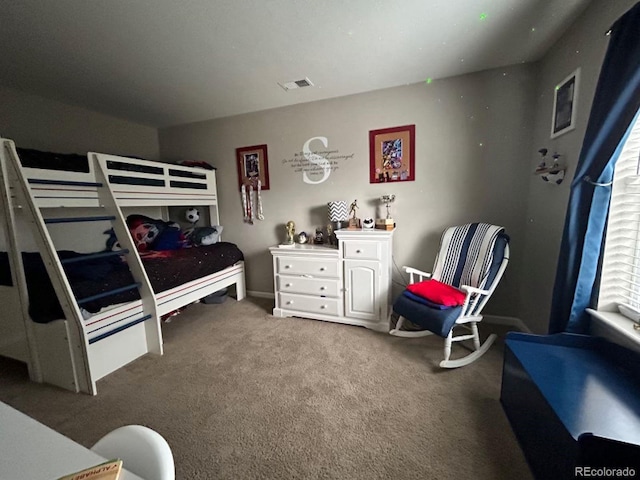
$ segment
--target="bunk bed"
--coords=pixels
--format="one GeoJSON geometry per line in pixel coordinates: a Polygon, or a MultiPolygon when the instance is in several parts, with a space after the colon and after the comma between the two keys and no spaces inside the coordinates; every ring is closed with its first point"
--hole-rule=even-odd
{"type": "Polygon", "coordinates": [[[50,154],[44,159],[35,151],[17,150],[13,141],[0,138],[0,228],[4,233],[0,238],[0,272],[0,301],[4,311],[0,319],[0,355],[26,362],[31,380],[51,384],[77,392],[97,394],[96,381],[146,353],[163,355],[161,318],[189,304],[227,287],[235,286],[237,301],[246,296],[243,255],[235,245],[223,242],[155,255],[141,255],[127,228],[127,214],[140,212],[169,220],[173,209],[197,206],[209,212],[209,225],[219,225],[215,170],[211,170],[90,152],[87,156],[50,154]],[[114,250],[104,249],[104,233],[112,228],[121,248],[114,250]]]}

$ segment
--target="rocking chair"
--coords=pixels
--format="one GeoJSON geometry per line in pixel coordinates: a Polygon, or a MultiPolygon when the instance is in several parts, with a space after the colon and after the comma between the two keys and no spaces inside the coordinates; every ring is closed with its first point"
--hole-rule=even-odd
{"type": "Polygon", "coordinates": [[[495,334],[490,335],[481,346],[477,323],[483,319],[481,312],[502,277],[509,258],[509,238],[502,227],[481,223],[474,223],[450,228],[443,233],[433,272],[428,273],[409,267],[402,267],[410,276],[409,285],[394,303],[393,310],[400,316],[396,325],[389,334],[402,337],[419,337],[436,334],[445,339],[444,360],[439,363],[441,368],[456,368],[470,364],[486,353],[496,338],[495,334]],[[452,343],[473,339],[474,351],[462,358],[450,360],[452,343]],[[423,329],[417,331],[401,330],[406,319],[423,329]],[[471,333],[454,336],[452,331],[459,326],[471,333]]]}

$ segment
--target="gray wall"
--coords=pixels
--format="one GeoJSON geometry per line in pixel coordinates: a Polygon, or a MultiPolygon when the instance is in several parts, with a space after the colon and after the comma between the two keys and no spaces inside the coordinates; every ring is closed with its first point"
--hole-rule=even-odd
{"type": "Polygon", "coordinates": [[[533,145],[528,154],[531,172],[541,159],[536,150],[543,147],[549,148],[549,155],[556,151],[562,155],[561,159],[568,167],[566,180],[558,186],[545,183],[537,176],[529,175],[524,252],[520,317],[534,332],[547,333],[553,287],[571,181],[573,177],[584,137],[594,93],[609,39],[605,33],[615,20],[635,4],[638,0],[595,0],[538,64],[538,80],[536,86],[535,126],[532,130],[533,145]],[[550,140],[554,86],[578,67],[581,67],[581,81],[578,96],[576,129],[550,140]]]}
{"type": "MultiPolygon", "coordinates": [[[[0,86],[0,136],[13,140],[18,147],[65,153],[85,153],[93,151],[129,156],[137,156],[149,159],[158,159],[159,155],[158,130],[154,128],[130,122],[52,100],[28,94],[0,86]]],[[[50,232],[58,249],[69,249],[82,252],[90,252],[104,249],[106,237],[101,232],[108,227],[105,223],[104,228],[79,229],[75,235],[68,235],[68,225],[65,229],[53,228],[50,232]]],[[[17,217],[22,245],[28,251],[36,251],[37,247],[31,235],[31,231],[23,217],[20,213],[17,217]]],[[[5,237],[0,227],[0,249],[6,250],[5,237]]]]}
{"type": "Polygon", "coordinates": [[[157,129],[94,112],[86,109],[66,104],[4,87],[0,87],[0,136],[14,140],[18,147],[65,153],[83,153],[94,151],[119,155],[138,156],[149,159],[158,159],[159,155],[158,134],[157,129]]]}
{"type": "MultiPolygon", "coordinates": [[[[359,217],[378,216],[379,196],[385,193],[397,195],[391,211],[398,225],[394,240],[394,260],[397,265],[411,265],[428,270],[432,267],[440,235],[445,227],[472,221],[483,221],[505,226],[512,238],[513,260],[494,300],[489,304],[488,312],[499,315],[516,316],[522,251],[524,244],[526,202],[529,180],[530,136],[535,87],[533,66],[521,65],[426,83],[417,84],[160,130],[160,149],[163,160],[173,161],[185,159],[208,161],[218,168],[221,223],[225,226],[224,239],[238,244],[246,256],[248,290],[273,293],[272,265],[268,247],[283,242],[285,235],[284,224],[289,220],[296,221],[297,231],[311,232],[327,223],[327,201],[359,199],[359,217]],[[386,184],[369,184],[369,130],[416,124],[416,181],[386,184]],[[267,143],[271,189],[262,194],[266,220],[250,225],[243,223],[237,176],[235,148],[267,143]],[[316,185],[305,183],[302,176],[288,161],[294,159],[308,139],[317,136],[328,138],[328,149],[317,140],[311,146],[313,150],[338,151],[329,155],[348,157],[336,159],[337,168],[325,182],[316,185]]],[[[404,282],[397,270],[393,276],[400,284],[404,282]]]]}

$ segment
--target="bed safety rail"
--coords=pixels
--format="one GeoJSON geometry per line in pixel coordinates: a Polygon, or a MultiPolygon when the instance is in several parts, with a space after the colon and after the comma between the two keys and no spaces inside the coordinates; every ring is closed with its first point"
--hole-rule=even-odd
{"type": "Polygon", "coordinates": [[[99,206],[99,190],[108,184],[119,207],[136,206],[190,206],[197,205],[216,206],[216,221],[217,219],[217,195],[215,170],[199,169],[92,152],[87,157],[86,171],[67,171],[29,167],[21,167],[31,187],[31,192],[38,206],[42,208],[67,206],[72,207],[92,207],[99,206]]]}

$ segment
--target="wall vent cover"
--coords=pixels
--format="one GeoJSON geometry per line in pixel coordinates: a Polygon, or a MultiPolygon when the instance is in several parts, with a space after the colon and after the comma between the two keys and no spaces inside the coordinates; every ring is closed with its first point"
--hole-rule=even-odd
{"type": "Polygon", "coordinates": [[[278,83],[285,91],[312,86],[314,85],[309,78],[305,77],[304,79],[282,83],[278,82],[278,83]]]}

